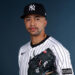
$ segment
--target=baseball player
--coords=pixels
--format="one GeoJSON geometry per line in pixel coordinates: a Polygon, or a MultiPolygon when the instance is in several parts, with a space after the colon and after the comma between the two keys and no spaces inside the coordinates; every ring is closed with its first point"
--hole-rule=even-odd
{"type": "Polygon", "coordinates": [[[19,65],[19,75],[74,75],[74,74],[70,58],[70,54],[68,50],[59,42],[54,38],[53,37],[46,34],[45,32],[45,28],[47,24],[47,14],[43,5],[39,3],[32,3],[28,4],[28,5],[24,7],[24,14],[20,17],[23,19],[24,19],[25,26],[30,35],[31,40],[26,44],[21,47],[20,46],[19,55],[18,61],[19,65]]]}

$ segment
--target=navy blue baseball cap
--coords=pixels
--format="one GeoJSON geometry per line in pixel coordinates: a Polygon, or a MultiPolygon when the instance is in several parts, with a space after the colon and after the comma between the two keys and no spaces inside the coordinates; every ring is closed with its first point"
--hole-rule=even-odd
{"type": "Polygon", "coordinates": [[[21,17],[23,20],[27,15],[34,14],[38,14],[38,15],[46,17],[47,16],[46,11],[44,7],[41,3],[32,3],[28,4],[28,5],[24,7],[24,12],[22,16],[21,17]]]}

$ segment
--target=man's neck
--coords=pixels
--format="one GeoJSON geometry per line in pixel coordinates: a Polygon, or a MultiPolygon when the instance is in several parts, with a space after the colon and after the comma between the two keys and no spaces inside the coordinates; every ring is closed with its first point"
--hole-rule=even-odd
{"type": "Polygon", "coordinates": [[[31,38],[32,45],[38,44],[39,43],[46,38],[47,35],[44,33],[43,35],[33,36],[31,38]]]}

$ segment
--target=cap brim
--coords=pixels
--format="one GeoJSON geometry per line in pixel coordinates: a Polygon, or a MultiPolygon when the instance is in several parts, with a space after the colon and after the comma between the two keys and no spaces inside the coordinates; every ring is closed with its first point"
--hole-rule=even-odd
{"type": "Polygon", "coordinates": [[[22,19],[24,19],[25,15],[23,15],[19,17],[22,19]]]}
{"type": "Polygon", "coordinates": [[[37,12],[30,12],[26,14],[24,14],[21,16],[19,17],[22,19],[23,19],[27,16],[33,14],[35,14],[46,17],[46,16],[37,12]]]}

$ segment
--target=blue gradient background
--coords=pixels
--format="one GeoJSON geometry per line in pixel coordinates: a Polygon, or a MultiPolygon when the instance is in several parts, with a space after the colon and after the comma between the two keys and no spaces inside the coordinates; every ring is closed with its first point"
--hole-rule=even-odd
{"type": "Polygon", "coordinates": [[[45,7],[47,11],[48,24],[46,28],[46,33],[53,36],[55,38],[63,44],[69,51],[71,55],[71,58],[74,71],[75,69],[75,0],[4,0],[0,1],[0,75],[17,75],[19,74],[18,70],[19,72],[18,65],[18,53],[19,49],[23,44],[27,43],[30,39],[28,32],[26,31],[24,23],[22,19],[20,19],[20,15],[24,12],[23,11],[24,6],[30,2],[39,2],[43,4],[44,4],[45,7]]]}

